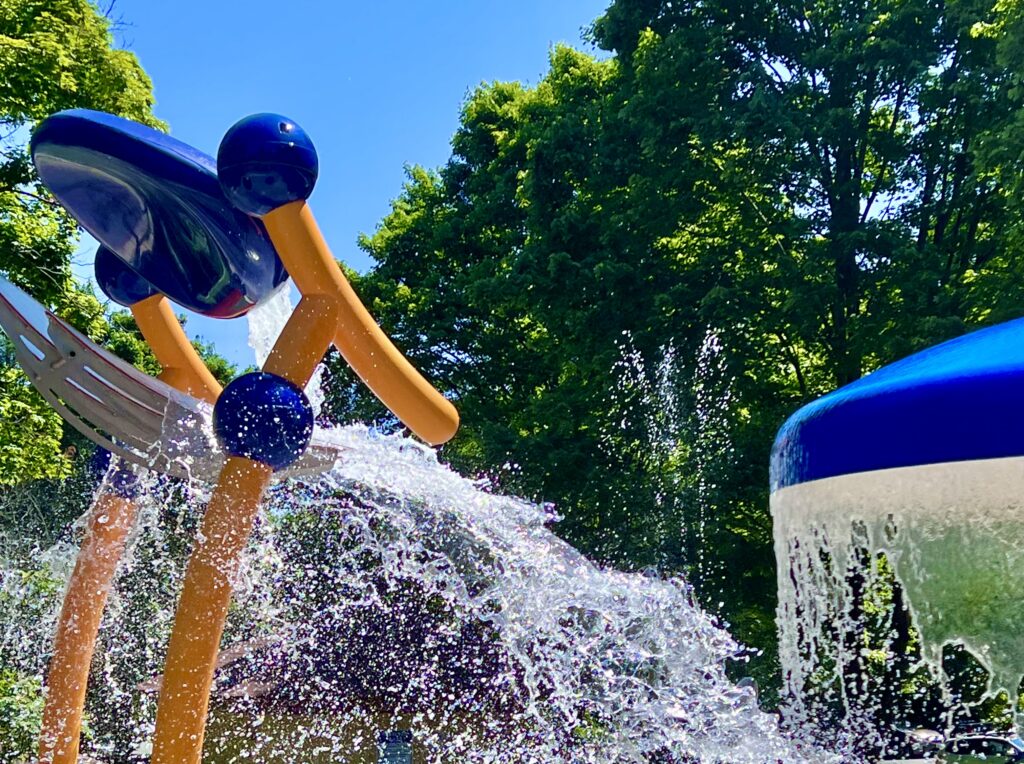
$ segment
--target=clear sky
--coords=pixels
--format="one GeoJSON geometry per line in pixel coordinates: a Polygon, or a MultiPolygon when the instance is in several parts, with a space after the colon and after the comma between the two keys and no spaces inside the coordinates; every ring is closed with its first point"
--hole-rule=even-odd
{"type": "MultiPolygon", "coordinates": [[[[305,128],[316,143],[320,160],[320,179],[310,202],[335,256],[363,272],[373,264],[354,244],[359,232],[372,232],[402,188],[404,165],[440,166],[449,156],[449,145],[465,96],[482,81],[517,80],[535,85],[546,71],[550,47],[560,41],[590,50],[581,33],[605,8],[609,0],[462,0],[359,2],[320,0],[172,0],[117,0],[112,15],[124,22],[117,32],[120,44],[134,51],[154,82],[157,115],[169,124],[173,135],[213,155],[223,134],[238,119],[253,112],[270,111],[285,114],[305,128]]],[[[214,321],[191,317],[188,330],[215,344],[221,353],[242,366],[253,362],[247,345],[245,321],[214,321]]],[[[79,258],[91,262],[92,243],[79,258]]]]}

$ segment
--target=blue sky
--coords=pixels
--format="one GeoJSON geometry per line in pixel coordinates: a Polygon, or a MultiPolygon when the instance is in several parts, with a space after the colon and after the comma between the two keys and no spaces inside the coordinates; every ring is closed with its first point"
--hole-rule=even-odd
{"type": "MultiPolygon", "coordinates": [[[[562,41],[589,50],[580,33],[605,9],[609,0],[461,0],[366,2],[311,0],[230,2],[226,0],[117,0],[112,15],[124,22],[117,32],[120,44],[134,51],[154,82],[157,115],[169,124],[173,135],[213,155],[224,131],[245,114],[264,111],[284,113],[304,127],[315,141],[320,157],[320,179],[310,203],[337,258],[365,272],[373,263],[354,244],[359,232],[372,232],[401,189],[406,164],[437,166],[445,162],[462,103],[475,85],[496,80],[515,80],[535,84],[546,71],[550,47],[562,41]]],[[[215,344],[221,353],[242,366],[252,363],[244,321],[212,321],[191,316],[188,330],[215,344]]],[[[91,270],[91,242],[77,259],[88,262],[91,270]]]]}

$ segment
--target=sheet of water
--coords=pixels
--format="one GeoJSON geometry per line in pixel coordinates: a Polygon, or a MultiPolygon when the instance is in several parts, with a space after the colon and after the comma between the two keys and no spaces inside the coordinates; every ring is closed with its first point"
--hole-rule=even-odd
{"type": "Polygon", "coordinates": [[[780,656],[794,716],[812,721],[817,711],[805,703],[809,688],[834,686],[843,697],[848,717],[843,724],[850,739],[879,733],[864,718],[882,698],[852,698],[858,692],[841,675],[841,667],[859,659],[860,644],[847,638],[862,629],[863,591],[878,583],[877,574],[863,561],[884,553],[902,590],[909,617],[920,634],[923,665],[941,683],[944,645],[963,645],[990,674],[990,691],[1003,690],[1015,700],[1024,665],[1024,611],[1018,606],[1024,585],[1024,537],[1019,520],[1024,504],[1024,458],[1007,458],[903,468],[837,477],[784,488],[772,496],[779,593],[780,656]]]}
{"type": "MultiPolygon", "coordinates": [[[[271,489],[239,575],[223,656],[249,656],[218,674],[210,746],[231,755],[216,761],[358,761],[354,749],[377,746],[364,732],[383,718],[412,729],[429,762],[583,763],[722,762],[732,764],[837,760],[781,732],[777,716],[759,710],[752,688],[732,685],[724,666],[740,649],[730,635],[696,605],[685,580],[599,568],[555,535],[549,508],[492,493],[440,464],[434,451],[407,438],[379,436],[361,426],[328,431],[341,456],[333,469],[318,479],[283,483],[271,489]],[[415,645],[401,639],[411,629],[415,645]]],[[[139,517],[103,626],[90,699],[99,752],[144,751],[153,723],[153,699],[187,551],[209,489],[148,476],[139,517]]],[[[0,591],[9,628],[0,634],[0,649],[21,661],[23,671],[41,673],[58,597],[52,596],[46,609],[24,591],[23,569],[3,568],[0,591]],[[20,603],[31,612],[14,614],[20,603]]],[[[252,334],[259,357],[278,332],[261,322],[278,323],[287,316],[284,296],[258,313],[252,334]]],[[[46,552],[52,574],[67,572],[74,548],[67,544],[46,552]]]]}

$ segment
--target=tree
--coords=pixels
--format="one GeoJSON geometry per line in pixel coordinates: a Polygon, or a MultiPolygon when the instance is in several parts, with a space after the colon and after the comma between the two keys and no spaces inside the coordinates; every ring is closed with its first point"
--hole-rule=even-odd
{"type": "MultiPolygon", "coordinates": [[[[678,257],[667,244],[699,235],[697,226],[728,219],[750,230],[748,240],[756,241],[764,223],[748,206],[736,211],[684,191],[722,176],[717,165],[689,151],[677,157],[674,171],[664,166],[664,145],[638,132],[659,130],[654,122],[631,112],[624,120],[619,65],[560,47],[552,55],[551,72],[535,90],[500,83],[480,88],[467,102],[449,163],[436,174],[414,167],[405,191],[375,235],[361,242],[380,264],[357,284],[376,314],[430,377],[448,384],[463,417],[462,432],[444,453],[461,469],[488,477],[501,489],[553,502],[565,519],[557,526],[570,540],[600,560],[634,568],[655,565],[682,571],[695,558],[698,540],[716,548],[710,597],[730,591],[730,616],[749,640],[763,646],[773,642],[770,609],[773,589],[769,521],[763,504],[766,475],[749,451],[763,448],[778,422],[778,411],[742,411],[735,396],[724,402],[730,409],[711,426],[737,418],[754,424],[732,444],[747,454],[736,468],[724,453],[715,457],[715,510],[702,521],[694,510],[709,487],[692,469],[701,452],[686,441],[709,435],[695,410],[696,359],[708,335],[707,295],[732,303],[714,284],[726,258],[724,248],[706,259],[678,257]],[[626,354],[638,359],[634,380],[612,373],[626,354]],[[659,413],[658,389],[678,396],[673,414],[659,413]],[[725,570],[735,571],[736,580],[721,581],[725,570]],[[693,230],[678,231],[681,219],[693,230]],[[663,363],[670,351],[677,362],[663,363]]],[[[389,420],[336,363],[333,385],[334,410],[359,418],[389,420]]],[[[718,374],[736,378],[739,341],[725,350],[718,374]]]]}
{"type": "MultiPolygon", "coordinates": [[[[689,573],[703,601],[731,621],[740,639],[769,651],[773,648],[774,568],[767,500],[767,457],[772,437],[787,415],[803,402],[923,346],[1022,311],[1021,264],[1010,231],[1019,229],[1008,189],[1021,178],[1019,70],[1006,68],[1019,54],[1019,2],[1006,0],[994,12],[988,0],[844,0],[840,2],[616,0],[592,28],[593,39],[613,56],[602,60],[562,47],[553,50],[549,73],[534,89],[504,82],[481,86],[467,99],[448,162],[436,172],[412,167],[407,185],[374,235],[360,242],[378,264],[356,283],[389,330],[431,377],[447,385],[463,416],[463,429],[444,454],[455,464],[512,491],[554,502],[565,517],[559,532],[602,561],[628,566],[659,564],[689,573]],[[669,348],[675,360],[670,376],[681,423],[635,415],[638,406],[657,411],[660,401],[614,373],[627,346],[642,370],[633,379],[654,380],[669,348]],[[702,415],[701,349],[710,335],[718,341],[717,388],[730,391],[702,415]],[[727,446],[710,434],[709,427],[728,433],[727,446]],[[672,441],[661,452],[651,436],[672,441]]],[[[388,418],[336,367],[333,402],[341,414],[388,418]]]]}
{"type": "Polygon", "coordinates": [[[1014,266],[1015,256],[1024,245],[1024,173],[1022,157],[1024,150],[1024,5],[1018,0],[1001,0],[996,3],[991,23],[978,23],[974,29],[975,34],[990,41],[996,48],[997,61],[1006,71],[1006,95],[1012,110],[1011,119],[991,125],[985,131],[981,149],[980,168],[991,180],[1000,200],[1007,208],[1007,228],[1002,232],[1008,244],[986,271],[977,274],[972,285],[979,316],[986,320],[1000,320],[1017,316],[1017,307],[1024,298],[1020,280],[1014,266]]]}
{"type": "MultiPolygon", "coordinates": [[[[792,296],[812,306],[807,316],[783,316],[791,342],[815,352],[837,385],[847,383],[874,367],[928,343],[960,333],[973,316],[971,282],[1006,252],[1006,239],[996,234],[1009,222],[999,185],[978,164],[985,142],[1013,117],[1008,86],[1013,75],[997,58],[998,40],[977,34],[978,25],[992,20],[991,4],[983,0],[951,3],[849,0],[837,3],[674,3],[622,0],[594,25],[595,38],[630,62],[638,83],[660,83],[657,92],[677,91],[674,113],[663,114],[663,122],[689,124],[705,146],[744,146],[737,168],[753,180],[762,178],[781,190],[778,222],[765,212],[790,263],[792,296]]],[[[758,258],[770,263],[779,259],[769,250],[758,258]]]]}

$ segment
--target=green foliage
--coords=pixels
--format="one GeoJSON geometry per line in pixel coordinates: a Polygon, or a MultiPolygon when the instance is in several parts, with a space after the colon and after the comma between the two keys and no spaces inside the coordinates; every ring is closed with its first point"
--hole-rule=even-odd
{"type": "MultiPolygon", "coordinates": [[[[360,243],[378,264],[355,284],[399,344],[458,404],[464,425],[444,456],[463,470],[489,477],[503,489],[554,502],[565,517],[559,532],[602,561],[633,567],[655,564],[688,572],[705,604],[723,615],[740,638],[770,653],[774,644],[774,566],[767,501],[767,455],[776,429],[798,405],[887,362],[981,324],[1019,315],[1024,307],[1019,190],[1024,164],[1020,72],[1021,4],[1004,0],[994,9],[987,0],[844,0],[840,2],[616,0],[592,28],[593,40],[614,55],[604,61],[561,46],[552,51],[549,72],[535,88],[496,82],[473,91],[463,109],[450,160],[436,172],[416,167],[378,230],[360,243]],[[675,359],[664,386],[672,395],[653,394],[668,349],[675,359]],[[721,344],[711,370],[700,365],[708,337],[721,344]],[[626,355],[639,370],[628,380],[614,370],[626,355]]],[[[337,362],[331,365],[334,414],[396,425],[337,362]]],[[[771,660],[743,671],[769,672],[771,660]]]]}
{"type": "Polygon", "coordinates": [[[151,84],[133,53],[115,48],[109,22],[94,3],[83,0],[1,0],[0,5],[0,123],[5,137],[0,142],[0,269],[48,305],[58,304],[70,282],[69,262],[74,242],[74,223],[39,184],[24,147],[31,126],[52,113],[69,108],[89,108],[107,111],[158,126],[151,112],[153,101],[151,84]]]}
{"type": "MultiPolygon", "coordinates": [[[[118,114],[159,128],[164,126],[152,116],[152,85],[133,53],[115,48],[110,22],[95,3],[84,0],[0,0],[0,271],[92,339],[149,374],[159,373],[159,367],[128,312],[110,312],[91,290],[73,282],[70,265],[78,237],[77,226],[40,183],[29,158],[27,144],[33,126],[52,113],[68,108],[90,108],[118,114]]],[[[4,488],[0,505],[0,531],[6,574],[0,583],[0,633],[19,633],[29,645],[0,644],[0,761],[15,761],[34,749],[41,706],[38,680],[13,673],[10,666],[43,668],[47,654],[37,646],[49,643],[47,627],[61,588],[49,573],[28,567],[20,571],[16,558],[28,547],[54,544],[69,521],[83,511],[94,482],[87,469],[88,442],[64,426],[58,414],[34,391],[16,362],[9,340],[0,337],[0,484],[4,488]],[[11,653],[31,648],[32,656],[11,653]]],[[[234,368],[204,345],[199,349],[222,381],[234,374],[234,368]]]]}
{"type": "MultiPolygon", "coordinates": [[[[237,376],[239,372],[237,366],[218,354],[212,344],[199,340],[194,340],[192,344],[207,367],[221,385],[225,386],[237,376]]],[[[185,317],[179,315],[179,319],[184,326],[185,317]]]]}
{"type": "MultiPolygon", "coordinates": [[[[129,313],[109,311],[90,289],[79,286],[72,279],[70,264],[78,236],[75,223],[40,183],[28,158],[27,141],[32,126],[48,115],[66,108],[91,108],[118,114],[158,127],[163,125],[152,116],[152,86],[133,53],[115,48],[110,22],[93,2],[82,0],[0,0],[0,152],[0,271],[91,338],[149,374],[159,374],[160,368],[129,313]]],[[[69,447],[85,445],[79,437],[67,431],[58,416],[31,388],[4,339],[0,369],[0,484],[13,484],[35,479],[64,477],[70,474],[69,447]]],[[[208,346],[197,343],[197,348],[221,382],[232,378],[236,370],[208,346]]]]}
{"type": "MultiPolygon", "coordinates": [[[[5,554],[4,568],[0,573],[0,764],[17,764],[29,760],[37,745],[43,706],[42,671],[45,652],[37,646],[48,640],[46,624],[52,623],[50,616],[63,587],[45,567],[28,567],[19,570],[5,554]]],[[[0,529],[0,542],[4,541],[4,529],[0,529]]]]}
{"type": "Polygon", "coordinates": [[[61,454],[63,429],[60,416],[47,404],[31,386],[24,374],[13,361],[9,342],[3,337],[1,342],[5,362],[0,367],[0,485],[21,482],[27,476],[39,478],[53,478],[67,476],[70,466],[66,459],[54,457],[61,454]]]}
{"type": "Polygon", "coordinates": [[[0,110],[9,124],[36,122],[58,110],[72,108],[91,108],[119,114],[156,125],[151,113],[152,100],[151,83],[132,53],[114,48],[109,21],[94,2],[83,0],[4,0],[0,6],[0,65],[5,75],[0,81],[0,110]]]}
{"type": "MultiPolygon", "coordinates": [[[[39,560],[38,549],[25,548],[14,534],[20,529],[32,541],[42,544],[52,543],[53,538],[47,538],[41,526],[29,521],[29,528],[19,528],[10,523],[5,505],[0,518],[0,608],[0,764],[21,764],[30,760],[37,747],[44,699],[42,680],[50,657],[55,622],[64,592],[66,572],[39,560]]],[[[83,727],[84,738],[91,739],[92,732],[87,719],[83,727]]],[[[49,514],[58,514],[63,501],[47,508],[49,514]]],[[[85,492],[83,504],[88,502],[89,493],[85,492]]],[[[4,495],[6,505],[11,496],[4,495]]],[[[83,495],[80,485],[78,495],[83,495]]]]}
{"type": "Polygon", "coordinates": [[[43,695],[41,683],[37,678],[22,677],[12,671],[0,669],[0,739],[4,744],[0,748],[0,764],[14,764],[28,759],[36,748],[42,718],[43,702],[43,695]]]}

